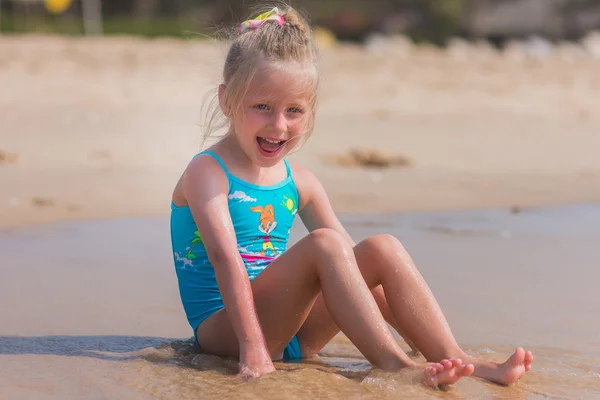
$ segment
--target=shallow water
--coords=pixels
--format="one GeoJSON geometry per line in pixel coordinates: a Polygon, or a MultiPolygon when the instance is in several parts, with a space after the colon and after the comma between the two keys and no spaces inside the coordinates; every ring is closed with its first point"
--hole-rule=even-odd
{"type": "MultiPolygon", "coordinates": [[[[519,345],[532,349],[536,357],[533,370],[515,386],[501,387],[472,378],[464,379],[447,392],[427,390],[416,383],[413,373],[389,374],[374,371],[342,334],[323,350],[321,358],[297,363],[277,363],[278,373],[252,382],[243,382],[235,376],[236,362],[197,353],[189,338],[191,334],[180,305],[169,246],[168,221],[163,218],[72,222],[0,231],[0,399],[165,398],[338,398],[359,399],[382,398],[488,398],[525,399],[600,398],[600,296],[597,289],[600,273],[600,205],[589,205],[523,210],[519,213],[497,210],[405,214],[392,216],[344,217],[343,222],[356,240],[381,231],[398,236],[411,254],[445,312],[459,343],[470,353],[501,361],[519,345]]],[[[305,230],[298,225],[293,237],[298,239],[305,230]]]]}

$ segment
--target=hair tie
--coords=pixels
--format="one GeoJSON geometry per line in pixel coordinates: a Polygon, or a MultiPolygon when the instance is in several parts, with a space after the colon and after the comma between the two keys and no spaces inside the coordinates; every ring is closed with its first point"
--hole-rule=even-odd
{"type": "Polygon", "coordinates": [[[245,21],[241,23],[238,29],[238,33],[241,34],[249,30],[254,30],[260,27],[264,22],[268,20],[272,20],[277,21],[282,26],[285,22],[284,17],[280,14],[278,8],[276,7],[269,11],[261,14],[254,19],[245,21]]]}

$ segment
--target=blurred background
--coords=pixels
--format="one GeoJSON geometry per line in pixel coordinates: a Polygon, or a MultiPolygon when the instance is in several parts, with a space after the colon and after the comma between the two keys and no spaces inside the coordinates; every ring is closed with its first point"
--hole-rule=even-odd
{"type": "MultiPolygon", "coordinates": [[[[347,0],[296,0],[293,5],[309,14],[313,24],[327,29],[341,40],[363,40],[371,33],[405,34],[417,41],[425,41],[443,45],[450,37],[485,38],[499,45],[515,37],[541,36],[553,41],[567,39],[572,40],[582,38],[588,31],[600,28],[600,1],[596,0],[347,0]]],[[[193,33],[209,33],[216,27],[235,22],[246,16],[252,3],[247,1],[195,0],[1,0],[1,30],[6,33],[21,33],[25,32],[79,34],[133,34],[153,37],[158,36],[194,37],[193,33]]]]}
{"type": "MultiPolygon", "coordinates": [[[[600,0],[295,0],[291,4],[310,20],[321,55],[319,62],[322,80],[315,133],[305,147],[291,158],[311,168],[324,183],[339,213],[369,213],[483,207],[505,207],[517,210],[528,206],[600,199],[600,120],[600,0]]],[[[235,28],[260,2],[207,0],[0,0],[0,222],[5,226],[75,218],[167,214],[171,190],[188,161],[201,147],[207,104],[219,83],[227,44],[218,39],[225,29],[235,28]]]]}

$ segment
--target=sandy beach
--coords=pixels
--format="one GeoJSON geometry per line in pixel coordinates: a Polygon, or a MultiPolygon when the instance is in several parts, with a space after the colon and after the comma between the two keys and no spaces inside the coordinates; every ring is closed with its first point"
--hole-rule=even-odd
{"type": "MultiPolygon", "coordinates": [[[[291,159],[312,169],[322,180],[338,213],[377,213],[403,211],[529,206],[600,200],[600,105],[597,101],[600,60],[589,57],[573,60],[558,53],[548,58],[519,57],[478,46],[445,50],[409,47],[392,41],[387,49],[366,50],[360,46],[343,45],[323,49],[321,66],[323,81],[315,136],[291,159]],[[353,151],[383,152],[382,156],[407,161],[401,165],[379,168],[352,167],[338,160],[353,151]]],[[[212,42],[134,39],[130,38],[85,39],[25,36],[0,37],[0,227],[16,226],[69,219],[166,215],[173,185],[190,158],[199,150],[202,139],[202,104],[207,95],[218,83],[225,48],[212,42]]]]}
{"type": "MultiPolygon", "coordinates": [[[[535,366],[518,384],[507,387],[489,384],[475,378],[463,379],[450,392],[434,391],[416,384],[415,373],[390,374],[372,369],[345,336],[337,336],[317,358],[295,363],[276,363],[278,373],[248,384],[236,377],[237,362],[199,353],[190,343],[191,332],[180,303],[169,244],[167,217],[73,221],[0,231],[0,322],[0,397],[10,399],[220,399],[224,398],[269,399],[343,398],[348,399],[592,399],[600,396],[600,353],[597,312],[600,306],[597,287],[600,258],[596,247],[600,236],[600,208],[599,204],[525,210],[517,215],[506,210],[408,213],[392,216],[345,216],[342,221],[356,241],[382,231],[399,237],[411,254],[435,294],[460,345],[470,354],[502,362],[517,346],[525,346],[536,354],[535,366]]],[[[298,240],[305,231],[299,224],[292,232],[292,240],[298,240]]],[[[401,347],[409,349],[400,338],[401,347]]]]}
{"type": "MultiPolygon", "coordinates": [[[[448,393],[421,388],[410,374],[391,375],[373,371],[342,334],[326,347],[320,359],[296,363],[277,363],[277,374],[246,384],[235,377],[236,362],[199,354],[190,341],[191,334],[178,295],[168,233],[170,192],[186,164],[200,148],[202,104],[208,92],[217,85],[225,47],[208,41],[147,40],[128,38],[81,39],[34,36],[0,36],[0,372],[0,399],[222,399],[371,398],[588,399],[600,396],[600,344],[597,337],[600,299],[597,293],[600,229],[600,74],[600,59],[578,55],[560,48],[546,57],[496,51],[484,45],[455,45],[447,50],[411,47],[399,39],[371,48],[345,44],[322,49],[322,92],[314,137],[290,159],[313,170],[327,189],[335,209],[355,240],[384,231],[400,238],[432,288],[458,340],[468,353],[503,361],[520,344],[536,353],[535,367],[518,385],[502,387],[466,378],[448,393]]],[[[296,241],[305,231],[298,225],[291,237],[296,241]]]]}

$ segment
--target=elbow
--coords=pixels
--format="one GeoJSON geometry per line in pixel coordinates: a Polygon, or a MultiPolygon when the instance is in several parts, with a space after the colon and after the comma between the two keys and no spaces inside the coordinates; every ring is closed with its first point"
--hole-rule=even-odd
{"type": "Polygon", "coordinates": [[[212,266],[215,267],[223,265],[235,265],[240,257],[236,250],[235,252],[232,251],[228,251],[220,247],[215,248],[217,249],[208,249],[207,247],[207,252],[208,258],[212,266]]]}

